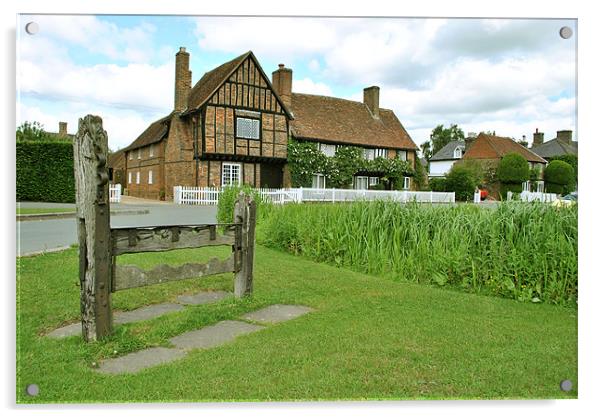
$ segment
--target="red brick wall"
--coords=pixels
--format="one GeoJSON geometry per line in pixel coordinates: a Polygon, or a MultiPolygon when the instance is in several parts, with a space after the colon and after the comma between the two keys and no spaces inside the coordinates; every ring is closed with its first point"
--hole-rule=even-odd
{"type": "Polygon", "coordinates": [[[164,142],[160,142],[139,148],[140,152],[140,158],[138,158],[138,149],[131,150],[126,153],[124,176],[125,187],[129,196],[139,197],[153,199],[159,199],[164,185],[163,165],[164,155],[164,142]],[[149,184],[149,171],[152,171],[152,184],[149,184]],[[139,175],[140,181],[138,185],[136,182],[136,173],[140,173],[139,175]],[[151,146],[154,154],[150,155],[151,146]]]}

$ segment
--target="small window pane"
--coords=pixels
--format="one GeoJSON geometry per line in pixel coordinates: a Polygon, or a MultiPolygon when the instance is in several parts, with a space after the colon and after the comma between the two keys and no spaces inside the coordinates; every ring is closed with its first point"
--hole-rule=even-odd
{"type": "Polygon", "coordinates": [[[229,186],[236,185],[236,186],[240,185],[241,179],[240,173],[241,171],[240,164],[232,163],[223,163],[222,168],[222,186],[229,186]]]}
{"type": "Polygon", "coordinates": [[[370,183],[369,181],[370,186],[374,186],[379,184],[379,178],[377,177],[370,177],[370,183]]]}
{"type": "Polygon", "coordinates": [[[316,188],[321,189],[325,188],[325,176],[322,174],[317,173],[313,175],[312,182],[312,188],[316,188]]]}
{"type": "Polygon", "coordinates": [[[153,184],[153,174],[152,170],[149,170],[148,175],[148,184],[153,184]]]}
{"type": "Polygon", "coordinates": [[[259,139],[259,120],[255,119],[241,118],[237,118],[237,137],[244,138],[255,139],[259,139]]]}
{"type": "Polygon", "coordinates": [[[320,149],[323,154],[328,157],[334,157],[334,156],[336,152],[336,147],[335,145],[327,144],[320,144],[320,149]]]}

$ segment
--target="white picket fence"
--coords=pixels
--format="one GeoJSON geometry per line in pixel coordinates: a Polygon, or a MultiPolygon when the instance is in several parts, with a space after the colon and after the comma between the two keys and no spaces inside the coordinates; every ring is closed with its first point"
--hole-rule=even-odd
{"type": "Polygon", "coordinates": [[[110,203],[118,203],[121,201],[121,197],[122,187],[120,183],[114,185],[112,184],[109,185],[109,199],[110,203]]]}
{"type": "MultiPolygon", "coordinates": [[[[524,202],[530,202],[535,201],[546,202],[550,203],[558,200],[558,196],[553,193],[534,192],[526,191],[522,191],[520,194],[520,200],[524,202]]],[[[513,193],[509,190],[507,193],[507,200],[512,200],[513,193]]]]}
{"type": "MultiPolygon", "coordinates": [[[[428,191],[424,192],[405,191],[366,190],[344,189],[325,189],[303,188],[273,189],[262,188],[257,190],[261,196],[272,202],[277,204],[309,202],[345,202],[359,200],[390,200],[404,203],[414,201],[421,203],[453,203],[455,199],[455,193],[448,193],[428,191]]],[[[217,188],[202,188],[182,186],[175,186],[174,191],[174,203],[179,204],[214,205],[218,202],[221,189],[217,188]]]]}

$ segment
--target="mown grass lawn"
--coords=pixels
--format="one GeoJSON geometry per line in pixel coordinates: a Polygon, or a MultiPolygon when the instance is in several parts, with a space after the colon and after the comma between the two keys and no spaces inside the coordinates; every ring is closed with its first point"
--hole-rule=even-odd
{"type": "Polygon", "coordinates": [[[17,215],[42,214],[51,213],[60,213],[75,212],[75,208],[21,208],[17,207],[16,212],[17,215]]]}
{"type": "MultiPolygon", "coordinates": [[[[333,267],[258,246],[256,255],[254,296],[241,302],[230,298],[216,304],[193,307],[149,321],[116,327],[115,335],[102,342],[85,344],[79,336],[56,341],[43,336],[45,332],[79,318],[78,258],[76,249],[17,260],[17,401],[21,403],[38,402],[157,402],[176,401],[394,399],[576,398],[577,394],[577,321],[575,309],[543,304],[524,303],[506,299],[468,294],[422,285],[401,283],[333,267]],[[102,359],[152,346],[167,346],[170,337],[276,303],[305,305],[316,309],[311,314],[241,337],[229,344],[214,349],[194,351],[182,360],[131,375],[109,376],[96,373],[91,364],[102,359]],[[31,399],[23,390],[30,383],[39,384],[40,395],[31,399]],[[575,388],[567,394],[559,390],[559,382],[571,378],[575,388]]],[[[175,300],[176,295],[206,289],[232,289],[232,274],[203,279],[176,282],[114,293],[113,305],[115,310],[129,310],[148,304],[175,300]]],[[[121,256],[119,262],[150,266],[164,261],[175,264],[227,254],[228,248],[207,248],[164,253],[121,256]]]]}

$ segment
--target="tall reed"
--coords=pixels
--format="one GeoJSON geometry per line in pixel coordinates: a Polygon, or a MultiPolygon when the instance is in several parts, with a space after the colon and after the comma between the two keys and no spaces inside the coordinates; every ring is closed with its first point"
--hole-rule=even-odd
{"type": "Polygon", "coordinates": [[[543,204],[528,204],[505,202],[494,209],[477,207],[472,205],[440,206],[413,204],[402,205],[392,202],[356,202],[347,204],[288,205],[267,207],[258,228],[258,240],[268,246],[282,249],[317,260],[396,280],[460,287],[472,292],[493,294],[525,301],[544,301],[552,303],[575,304],[577,297],[577,208],[556,208],[543,204]]]}

